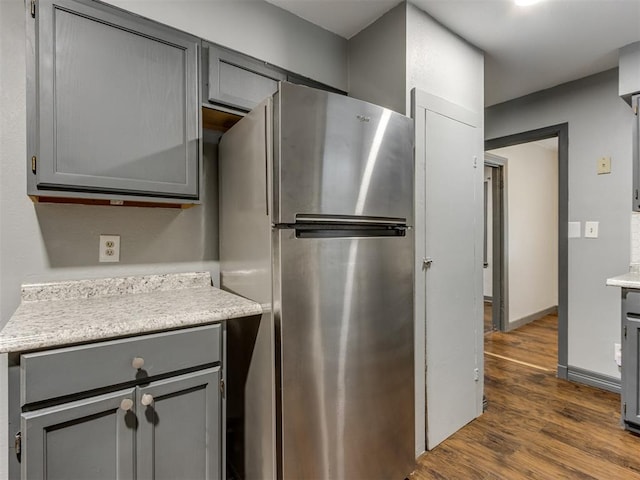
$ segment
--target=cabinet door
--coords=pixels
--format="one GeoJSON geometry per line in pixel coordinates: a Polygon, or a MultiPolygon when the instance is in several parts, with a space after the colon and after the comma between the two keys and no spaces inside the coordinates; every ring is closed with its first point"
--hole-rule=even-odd
{"type": "Polygon", "coordinates": [[[640,211],[640,95],[632,96],[632,105],[634,114],[632,154],[633,178],[633,211],[640,211]]]}
{"type": "Polygon", "coordinates": [[[640,425],[640,353],[639,349],[640,339],[640,292],[623,289],[622,304],[622,376],[621,374],[623,413],[624,421],[632,424],[637,429],[640,425]]]}
{"type": "Polygon", "coordinates": [[[285,79],[285,75],[281,71],[262,62],[245,56],[216,47],[209,46],[209,101],[248,111],[252,109],[265,99],[277,91],[278,87],[278,82],[285,79]]]}
{"type": "Polygon", "coordinates": [[[22,414],[21,424],[23,439],[22,470],[22,478],[33,480],[72,479],[95,480],[107,478],[121,480],[134,479],[134,443],[136,420],[134,412],[121,409],[121,402],[125,399],[133,400],[134,390],[130,389],[22,414]]]}
{"type": "Polygon", "coordinates": [[[39,0],[35,22],[35,87],[38,100],[34,109],[30,108],[30,128],[35,130],[32,156],[37,156],[37,169],[28,173],[36,176],[37,190],[63,190],[105,193],[128,193],[141,196],[162,196],[194,199],[198,197],[200,132],[198,67],[199,39],[100,3],[80,0],[39,0]]]}
{"type": "Polygon", "coordinates": [[[139,425],[137,441],[137,478],[158,480],[167,479],[196,479],[209,480],[221,478],[221,439],[220,368],[217,367],[152,383],[146,387],[139,387],[137,394],[137,406],[139,425]]]}

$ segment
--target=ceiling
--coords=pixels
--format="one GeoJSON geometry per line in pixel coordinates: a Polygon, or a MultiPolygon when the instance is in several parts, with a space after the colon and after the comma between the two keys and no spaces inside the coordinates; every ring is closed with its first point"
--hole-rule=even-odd
{"type": "MultiPolygon", "coordinates": [[[[492,105],[618,66],[618,48],[640,40],[640,0],[543,0],[537,4],[520,8],[510,0],[410,0],[417,6],[465,39],[485,52],[485,105],[492,105]]],[[[399,2],[395,0],[266,0],[332,32],[348,39],[370,24],[399,2]]]]}

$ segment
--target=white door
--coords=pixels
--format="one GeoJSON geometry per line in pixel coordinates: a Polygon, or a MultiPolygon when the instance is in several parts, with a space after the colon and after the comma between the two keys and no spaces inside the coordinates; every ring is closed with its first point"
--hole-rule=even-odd
{"type": "MultiPolygon", "coordinates": [[[[416,260],[420,267],[416,268],[416,372],[426,372],[423,382],[425,389],[416,397],[418,409],[426,405],[426,411],[418,412],[426,422],[426,448],[431,449],[482,413],[483,373],[482,291],[483,233],[483,143],[477,115],[442,99],[416,90],[412,99],[416,130],[416,260]]],[[[419,391],[421,378],[416,378],[419,391]]]]}

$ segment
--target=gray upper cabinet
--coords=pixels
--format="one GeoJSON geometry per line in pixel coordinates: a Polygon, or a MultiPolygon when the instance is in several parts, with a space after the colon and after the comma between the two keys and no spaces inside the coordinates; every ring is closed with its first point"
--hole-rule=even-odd
{"type": "Polygon", "coordinates": [[[278,69],[258,60],[209,44],[208,53],[208,98],[209,102],[244,111],[249,111],[277,90],[279,81],[287,79],[285,73],[278,69]]]}
{"type": "Polygon", "coordinates": [[[64,196],[64,192],[87,192],[97,194],[96,198],[104,198],[111,194],[145,197],[197,200],[199,195],[200,121],[199,78],[198,74],[200,39],[110,6],[88,0],[38,0],[36,10],[28,12],[30,56],[28,68],[28,117],[29,127],[28,194],[43,196],[64,196]]]}
{"type": "Polygon", "coordinates": [[[633,211],[640,211],[640,132],[640,95],[635,95],[632,99],[632,106],[634,115],[632,155],[633,175],[633,211]]]}

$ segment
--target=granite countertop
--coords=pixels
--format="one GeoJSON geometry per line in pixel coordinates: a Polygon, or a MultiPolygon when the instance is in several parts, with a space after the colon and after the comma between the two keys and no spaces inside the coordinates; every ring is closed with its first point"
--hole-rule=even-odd
{"type": "Polygon", "coordinates": [[[606,286],[613,286],[625,288],[631,288],[640,289],[640,272],[636,271],[632,271],[625,274],[610,278],[606,280],[606,286]]]}
{"type": "Polygon", "coordinates": [[[22,303],[0,333],[0,353],[17,352],[96,341],[198,325],[236,318],[261,314],[263,308],[257,303],[211,286],[211,279],[209,273],[189,273],[60,282],[22,286],[22,303]]]}

